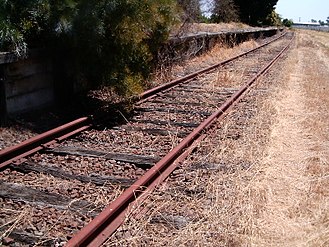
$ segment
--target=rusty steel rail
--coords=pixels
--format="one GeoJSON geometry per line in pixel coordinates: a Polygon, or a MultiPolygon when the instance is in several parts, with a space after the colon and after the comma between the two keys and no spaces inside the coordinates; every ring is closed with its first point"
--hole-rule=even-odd
{"type": "Polygon", "coordinates": [[[54,145],[62,141],[67,138],[85,130],[91,127],[91,119],[88,117],[83,117],[53,129],[22,142],[14,146],[4,149],[0,151],[0,170],[12,163],[19,163],[24,160],[24,158],[41,150],[49,146],[54,145]]]}
{"type": "Polygon", "coordinates": [[[247,82],[225,102],[221,105],[219,109],[215,112],[203,122],[180,143],[162,159],[131,186],[127,189],[114,201],[108,206],[86,226],[69,240],[66,245],[67,247],[86,246],[101,246],[116,230],[124,221],[128,215],[129,210],[139,205],[137,205],[148,193],[165,179],[174,170],[177,165],[177,159],[183,159],[188,149],[199,140],[202,135],[214,122],[223,117],[232,106],[238,102],[244,94],[253,84],[258,78],[265,74],[289,47],[294,39],[292,38],[288,45],[269,63],[263,67],[261,71],[247,82]]]}
{"type": "MultiPolygon", "coordinates": [[[[44,149],[46,147],[52,145],[56,145],[56,143],[61,141],[71,136],[79,133],[91,127],[91,118],[87,117],[83,117],[61,126],[31,138],[21,143],[11,147],[4,149],[0,151],[0,169],[4,168],[12,163],[21,163],[24,159],[26,157],[44,149]]],[[[257,47],[249,50],[236,56],[186,76],[146,91],[138,96],[139,103],[147,100],[154,96],[158,93],[167,89],[169,89],[181,83],[186,82],[200,75],[208,72],[218,67],[226,64],[236,59],[246,55],[263,47],[285,36],[286,31],[279,36],[272,40],[263,44],[263,45],[257,47]]]]}

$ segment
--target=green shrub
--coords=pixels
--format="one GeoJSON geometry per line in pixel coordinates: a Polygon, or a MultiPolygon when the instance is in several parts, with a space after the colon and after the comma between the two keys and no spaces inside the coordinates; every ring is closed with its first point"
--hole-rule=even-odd
{"type": "Polygon", "coordinates": [[[285,19],[283,19],[282,24],[287,27],[291,27],[293,24],[293,20],[285,19]]]}

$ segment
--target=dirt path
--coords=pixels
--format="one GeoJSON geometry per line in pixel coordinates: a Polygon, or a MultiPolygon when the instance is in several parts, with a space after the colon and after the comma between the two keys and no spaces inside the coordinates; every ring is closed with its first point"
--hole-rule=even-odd
{"type": "Polygon", "coordinates": [[[252,191],[255,196],[253,204],[254,210],[251,242],[251,246],[328,246],[329,242],[329,158],[329,111],[329,51],[328,47],[329,41],[329,34],[302,31],[297,33],[296,43],[286,61],[284,75],[282,75],[282,84],[277,86],[272,102],[276,110],[276,122],[272,127],[269,145],[266,157],[264,157],[261,175],[252,184],[252,191]]]}

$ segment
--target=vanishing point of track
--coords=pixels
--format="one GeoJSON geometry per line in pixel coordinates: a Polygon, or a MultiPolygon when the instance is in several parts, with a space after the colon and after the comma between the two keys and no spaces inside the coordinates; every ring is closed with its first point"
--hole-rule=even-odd
{"type": "Polygon", "coordinates": [[[9,209],[4,213],[0,212],[3,219],[0,223],[0,230],[16,241],[32,244],[41,243],[50,245],[83,246],[100,246],[123,222],[132,208],[136,206],[180,164],[204,137],[207,129],[224,117],[230,108],[239,101],[257,79],[266,73],[288,48],[293,39],[292,33],[285,33],[270,42],[233,58],[145,92],[136,101],[133,116],[126,119],[126,123],[112,128],[100,130],[93,128],[93,120],[89,117],[84,117],[44,133],[12,147],[6,148],[0,151],[0,167],[2,171],[0,175],[0,203],[9,209]],[[35,226],[27,227],[28,223],[22,223],[21,229],[18,224],[24,220],[15,218],[15,211],[28,204],[26,211],[31,213],[30,223],[35,226]],[[236,87],[225,87],[225,75],[234,71],[234,80],[240,79],[236,87]],[[104,194],[104,200],[99,202],[93,199],[99,197],[104,194]],[[45,227],[48,223],[44,221],[50,221],[57,226],[45,227]],[[56,233],[59,229],[64,229],[64,233],[56,233]],[[105,208],[104,201],[110,203],[105,208]],[[43,174],[42,180],[39,174],[43,174]]]}

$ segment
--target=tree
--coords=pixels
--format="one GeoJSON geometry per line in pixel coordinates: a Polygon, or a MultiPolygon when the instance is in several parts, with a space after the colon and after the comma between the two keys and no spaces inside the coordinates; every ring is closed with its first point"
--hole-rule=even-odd
{"type": "Polygon", "coordinates": [[[23,55],[27,48],[40,47],[44,47],[51,38],[68,29],[71,27],[71,22],[76,12],[77,1],[73,0],[53,1],[55,0],[29,0],[25,1],[17,0],[6,1],[2,0],[0,3],[0,34],[1,36],[0,51],[15,51],[17,55],[23,55]]]}
{"type": "Polygon", "coordinates": [[[318,21],[321,26],[324,26],[325,24],[325,22],[321,20],[318,21]]]}
{"type": "Polygon", "coordinates": [[[329,18],[328,16],[326,21],[327,25],[329,25],[329,18]]]}
{"type": "Polygon", "coordinates": [[[311,19],[312,24],[313,23],[317,23],[317,22],[315,19],[311,19]]]}
{"type": "Polygon", "coordinates": [[[283,19],[282,24],[287,27],[291,27],[293,23],[293,20],[289,19],[291,20],[287,19],[283,19]]]}
{"type": "Polygon", "coordinates": [[[252,0],[248,1],[242,0],[234,0],[234,1],[236,5],[239,9],[240,16],[240,20],[245,23],[252,25],[262,25],[268,16],[270,14],[271,14],[278,0],[252,0]]]}
{"type": "Polygon", "coordinates": [[[263,24],[271,26],[280,26],[282,25],[281,16],[280,18],[279,13],[278,15],[274,9],[267,17],[264,21],[263,24]]]}
{"type": "Polygon", "coordinates": [[[201,10],[200,1],[198,0],[177,0],[178,4],[182,10],[183,16],[181,17],[183,20],[183,22],[194,22],[199,21],[202,15],[201,10]]]}
{"type": "Polygon", "coordinates": [[[214,7],[212,13],[212,19],[213,21],[218,23],[221,22],[231,22],[238,21],[239,19],[239,12],[237,7],[234,2],[234,0],[217,0],[215,1],[214,2],[214,7]]]}
{"type": "Polygon", "coordinates": [[[78,76],[83,80],[87,80],[91,86],[102,84],[113,86],[120,94],[130,95],[142,90],[143,84],[145,80],[150,74],[156,54],[160,46],[169,36],[170,27],[174,24],[177,11],[175,1],[169,0],[84,0],[80,0],[77,6],[78,10],[73,19],[72,26],[72,32],[65,33],[63,46],[69,41],[72,45],[72,66],[78,76]]]}
{"type": "Polygon", "coordinates": [[[34,46],[33,45],[37,42],[37,38],[42,36],[42,34],[46,29],[46,22],[45,18],[48,13],[48,8],[47,1],[21,1],[17,0],[7,1],[2,0],[0,3],[0,51],[13,51],[19,56],[24,56],[26,52],[27,46],[27,40],[29,40],[30,45],[34,46]]]}

